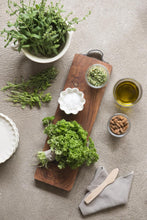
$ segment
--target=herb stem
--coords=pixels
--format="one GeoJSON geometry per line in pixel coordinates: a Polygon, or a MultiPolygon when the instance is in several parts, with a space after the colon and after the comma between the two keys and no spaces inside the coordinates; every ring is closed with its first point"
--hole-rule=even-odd
{"type": "Polygon", "coordinates": [[[51,84],[55,78],[57,74],[57,70],[53,67],[50,68],[45,70],[44,70],[39,73],[35,75],[30,77],[27,81],[22,80],[20,83],[15,83],[7,82],[7,85],[0,90],[5,91],[9,90],[9,94],[6,95],[10,98],[6,100],[12,102],[15,104],[17,103],[21,105],[22,108],[25,108],[26,106],[30,106],[30,108],[37,106],[41,107],[41,103],[48,103],[51,99],[52,98],[50,93],[44,93],[44,92],[47,88],[51,86],[51,84]]]}

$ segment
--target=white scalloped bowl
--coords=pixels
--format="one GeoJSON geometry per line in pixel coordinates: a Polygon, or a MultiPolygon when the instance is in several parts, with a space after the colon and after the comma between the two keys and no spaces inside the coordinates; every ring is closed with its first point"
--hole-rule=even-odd
{"type": "Polygon", "coordinates": [[[58,102],[60,106],[60,109],[64,111],[67,114],[77,114],[78,112],[83,110],[84,109],[84,105],[86,101],[84,98],[84,93],[80,91],[78,90],[80,89],[74,88],[68,88],[66,89],[60,93],[60,98],[59,96],[58,102]]]}
{"type": "Polygon", "coordinates": [[[18,130],[14,122],[9,118],[5,115],[1,113],[0,114],[0,163],[4,163],[5,161],[9,159],[16,150],[18,146],[19,140],[19,135],[18,130]]]}

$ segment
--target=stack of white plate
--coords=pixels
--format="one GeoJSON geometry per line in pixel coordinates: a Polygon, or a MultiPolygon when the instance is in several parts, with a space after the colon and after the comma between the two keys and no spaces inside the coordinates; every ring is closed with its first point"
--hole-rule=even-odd
{"type": "Polygon", "coordinates": [[[19,135],[18,130],[14,122],[9,118],[5,115],[1,113],[0,114],[0,163],[2,163],[9,159],[16,150],[18,146],[19,140],[19,135]]]}

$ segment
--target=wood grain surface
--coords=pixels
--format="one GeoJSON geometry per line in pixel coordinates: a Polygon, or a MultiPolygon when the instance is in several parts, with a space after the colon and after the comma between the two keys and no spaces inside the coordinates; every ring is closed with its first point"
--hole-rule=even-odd
{"type": "MultiPolygon", "coordinates": [[[[55,124],[58,120],[65,119],[69,121],[74,120],[81,124],[84,129],[87,130],[88,134],[90,135],[92,128],[96,118],[97,114],[106,86],[100,89],[94,89],[88,86],[85,80],[85,74],[88,67],[94,64],[99,64],[99,63],[105,66],[108,70],[111,75],[112,67],[110,64],[87,56],[86,55],[76,54],[74,57],[68,76],[65,83],[64,90],[69,87],[72,88],[76,87],[81,91],[84,93],[84,98],[85,96],[86,102],[83,111],[80,112],[76,115],[66,115],[64,112],[60,110],[59,105],[58,106],[55,114],[55,118],[54,122],[55,124]]],[[[39,181],[49,184],[67,191],[70,191],[72,188],[74,183],[79,169],[73,170],[72,170],[68,167],[62,170],[60,170],[57,166],[56,162],[51,162],[48,168],[48,169],[38,167],[36,170],[34,178],[39,181]]],[[[44,150],[48,149],[49,147],[46,142],[43,149],[44,150]]]]}

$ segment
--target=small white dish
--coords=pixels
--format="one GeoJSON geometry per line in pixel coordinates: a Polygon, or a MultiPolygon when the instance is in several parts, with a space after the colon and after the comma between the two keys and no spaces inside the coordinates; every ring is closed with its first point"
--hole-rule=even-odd
{"type": "Polygon", "coordinates": [[[9,118],[5,115],[1,113],[0,114],[0,163],[2,163],[9,159],[16,150],[18,146],[19,140],[19,135],[18,130],[14,122],[9,118]]]}
{"type": "MultiPolygon", "coordinates": [[[[50,58],[42,56],[37,56],[32,54],[26,49],[21,49],[25,56],[31,60],[38,63],[51,63],[60,59],[67,51],[69,47],[71,42],[72,32],[68,32],[67,35],[67,39],[65,44],[63,48],[59,53],[59,54],[53,57],[48,57],[50,58]]],[[[16,44],[17,45],[12,44],[11,47],[14,51],[18,51],[18,45],[16,44]]]]}
{"type": "Polygon", "coordinates": [[[67,114],[77,114],[78,112],[83,110],[84,106],[84,105],[86,101],[84,98],[84,93],[80,91],[78,90],[80,89],[74,88],[68,88],[66,89],[60,93],[60,98],[59,96],[58,102],[60,106],[60,109],[64,111],[67,114]]]}

